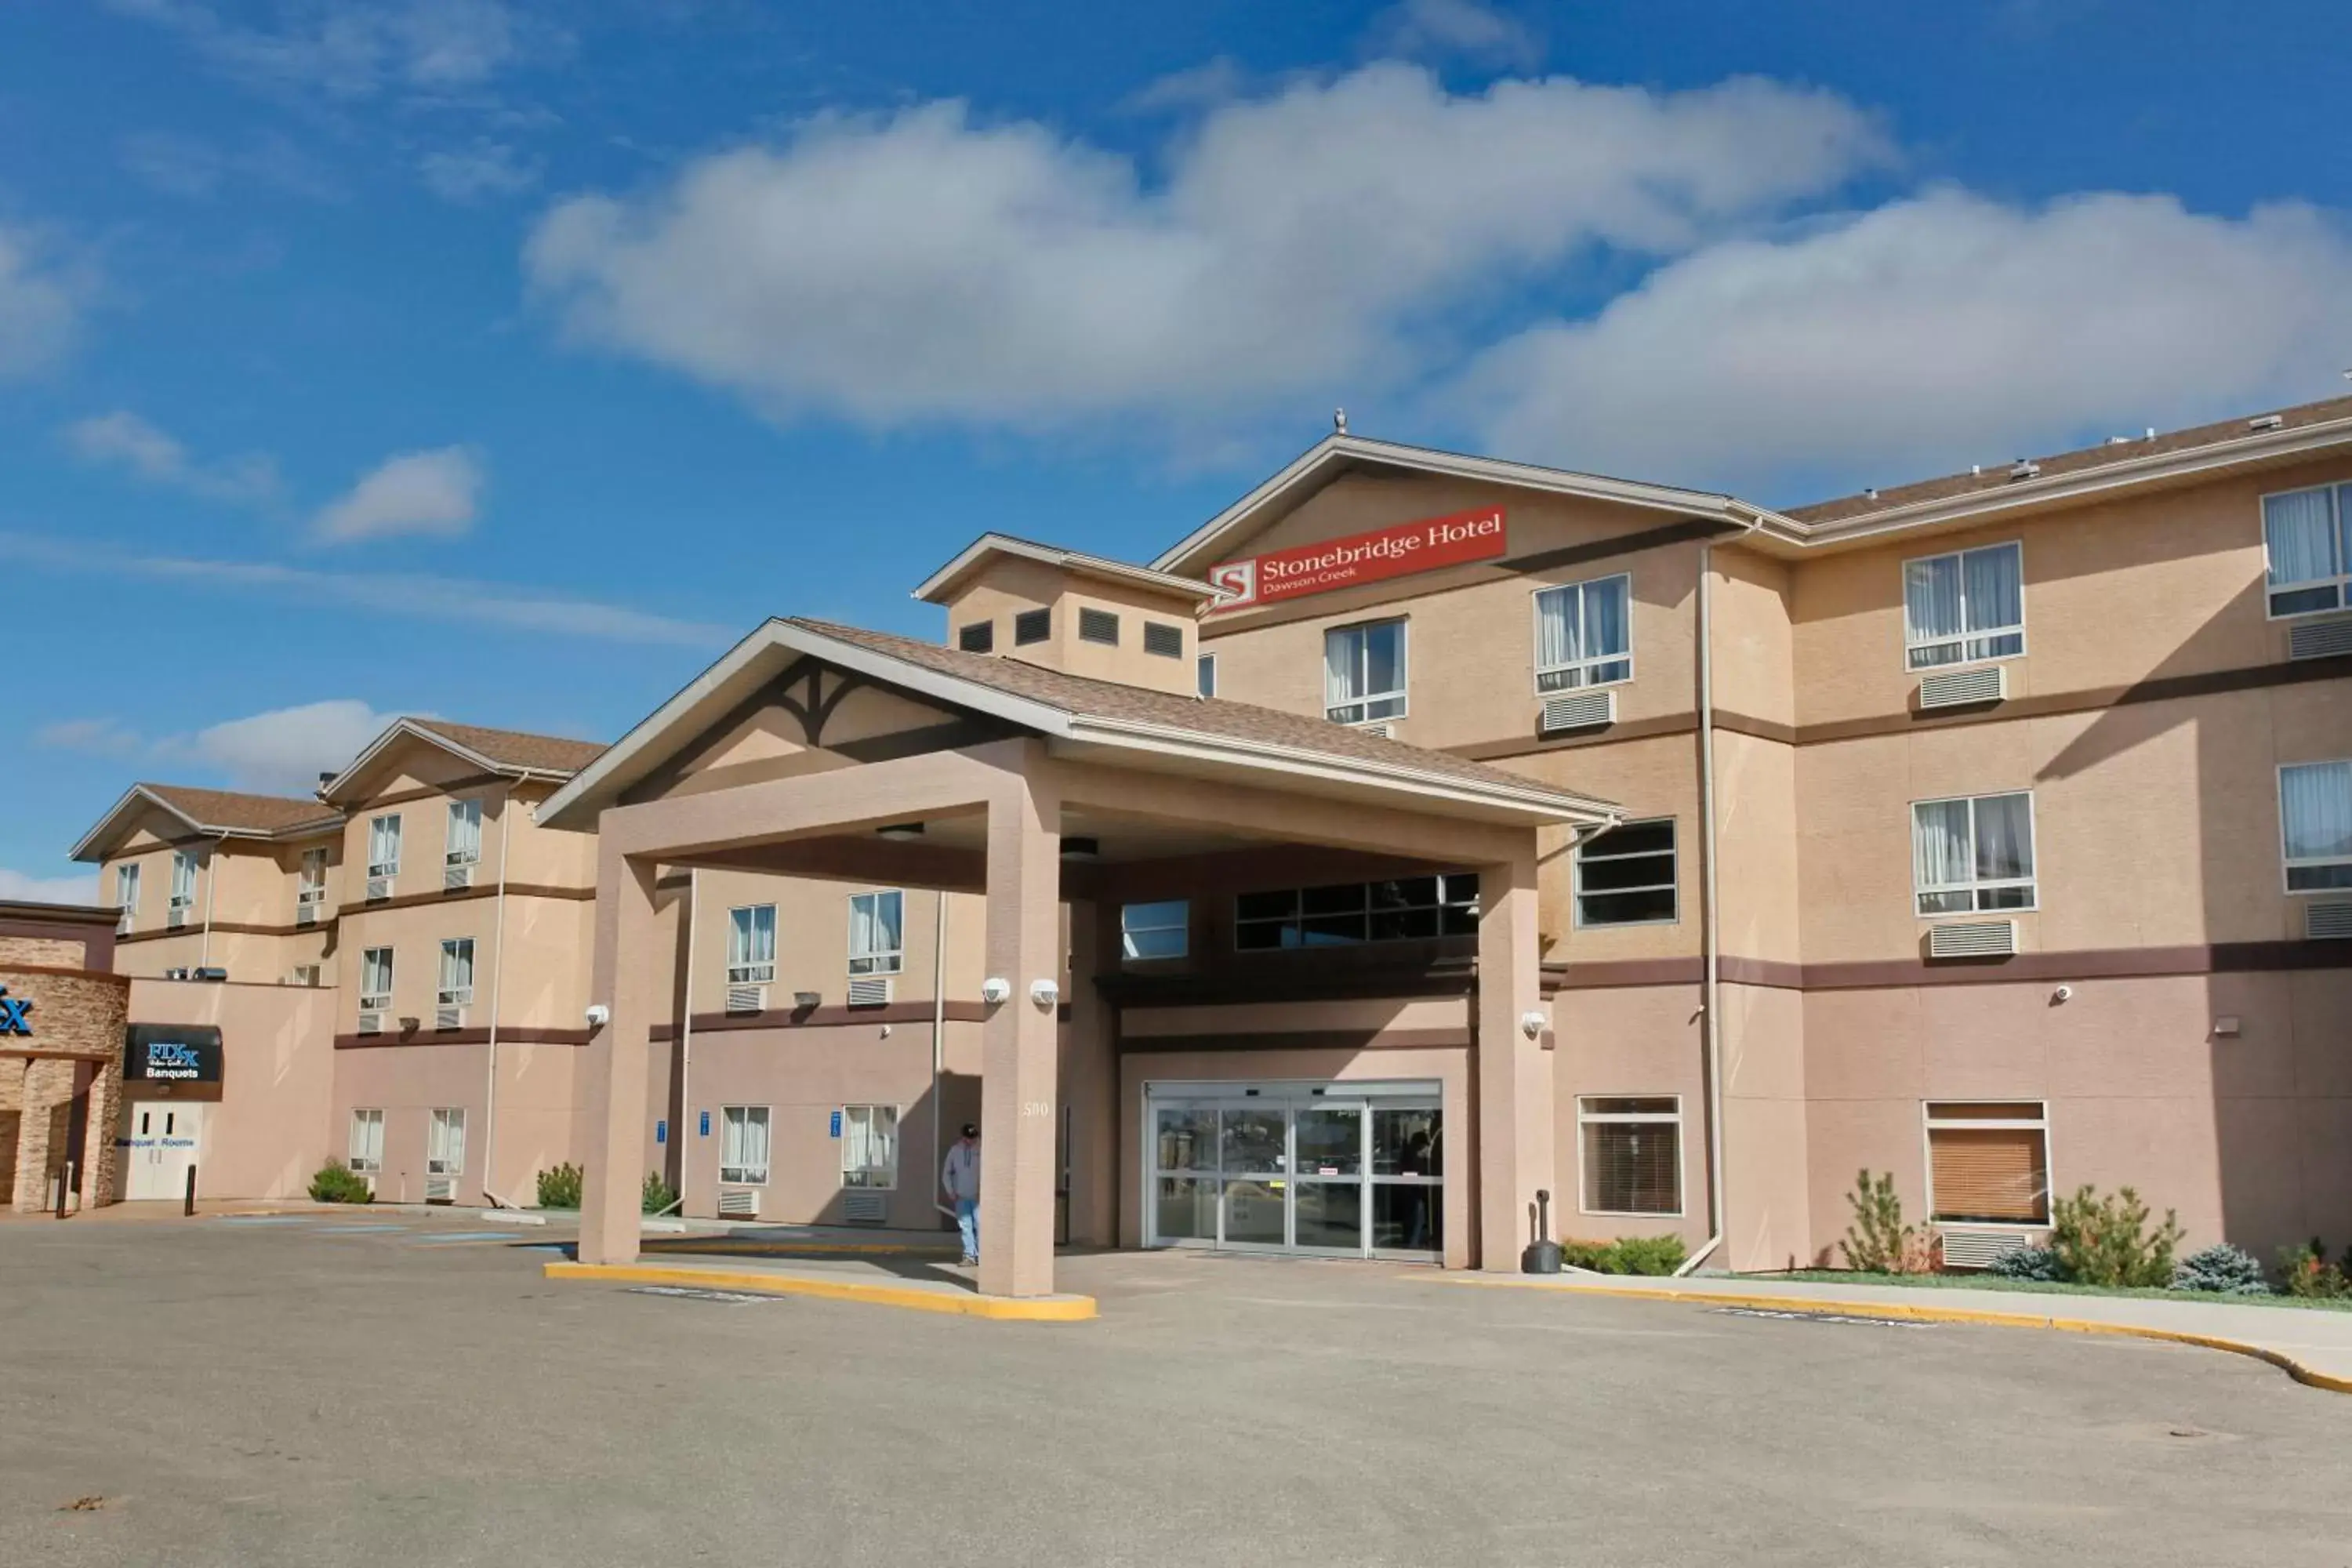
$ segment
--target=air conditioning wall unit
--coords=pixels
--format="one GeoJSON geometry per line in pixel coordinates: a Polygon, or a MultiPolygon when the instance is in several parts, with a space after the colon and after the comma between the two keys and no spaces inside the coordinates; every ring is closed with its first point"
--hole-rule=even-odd
{"type": "Polygon", "coordinates": [[[860,976],[848,979],[846,989],[846,1003],[849,1007],[870,1007],[887,1005],[892,1001],[894,993],[894,976],[860,976]]]}
{"type": "Polygon", "coordinates": [[[436,1006],[435,1016],[435,1029],[439,1030],[454,1030],[462,1028],[465,1024],[467,1009],[464,1005],[443,1005],[436,1006]]]}
{"type": "Polygon", "coordinates": [[[842,1215],[845,1224],[881,1226],[887,1223],[889,1194],[882,1189],[856,1187],[844,1189],[842,1194],[842,1215]]]}
{"type": "Polygon", "coordinates": [[[167,914],[167,927],[173,930],[184,929],[187,923],[189,910],[184,906],[174,905],[169,908],[167,914]]]}
{"type": "Polygon", "coordinates": [[[757,1014],[765,1010],[767,988],[764,984],[729,984],[726,991],[725,1010],[730,1015],[757,1014]]]}
{"type": "Polygon", "coordinates": [[[2044,1243],[2047,1233],[2045,1227],[2024,1226],[1983,1225],[1939,1225],[1936,1228],[1942,1246],[1943,1264],[1948,1268],[1984,1269],[2010,1253],[2044,1243]]]}
{"type": "Polygon", "coordinates": [[[757,1218],[760,1211],[760,1193],[757,1189],[739,1188],[722,1188],[718,1194],[718,1213],[720,1218],[757,1218]]]}
{"type": "Polygon", "coordinates": [[[429,1204],[448,1204],[456,1202],[457,1178],[446,1175],[427,1175],[425,1184],[425,1201],[429,1204]]]}
{"type": "Polygon", "coordinates": [[[475,868],[470,864],[450,866],[445,867],[444,891],[467,889],[472,886],[475,868]]]}
{"type": "Polygon", "coordinates": [[[391,897],[393,879],[390,876],[370,875],[365,881],[364,896],[369,901],[382,900],[391,897]]]}
{"type": "Polygon", "coordinates": [[[134,913],[129,910],[124,910],[120,912],[116,929],[118,935],[129,934],[133,929],[135,922],[134,913]]]}
{"type": "Polygon", "coordinates": [[[1546,736],[1614,724],[1616,718],[1616,692],[1612,688],[1557,695],[1545,700],[1539,722],[1539,732],[1546,736]]]}
{"type": "Polygon", "coordinates": [[[372,1035],[383,1033],[385,1014],[380,1011],[362,1011],[358,1016],[358,1034],[372,1035]]]}
{"type": "Polygon", "coordinates": [[[1387,721],[1360,723],[1351,726],[1360,732],[1383,738],[1393,738],[1393,722],[1387,721]]]}
{"type": "Polygon", "coordinates": [[[298,903],[296,914],[296,924],[299,927],[314,926],[318,921],[319,905],[311,902],[298,903]]]}
{"type": "Polygon", "coordinates": [[[1932,960],[2012,955],[2018,952],[2016,921],[2000,920],[1941,924],[1928,928],[1926,940],[1926,955],[1932,960]]]}
{"type": "Polygon", "coordinates": [[[2352,900],[2329,900],[2308,902],[2305,908],[2305,936],[2310,940],[2323,940],[2352,938],[2352,900]]]}
{"type": "Polygon", "coordinates": [[[2006,700],[2006,666],[1996,664],[1927,675],[1919,684],[1917,705],[1923,710],[1944,708],[1988,704],[2006,700]]]}
{"type": "Polygon", "coordinates": [[[2292,660],[2335,657],[2352,654],[2352,616],[2297,622],[2289,630],[2289,656],[2292,660]]]}

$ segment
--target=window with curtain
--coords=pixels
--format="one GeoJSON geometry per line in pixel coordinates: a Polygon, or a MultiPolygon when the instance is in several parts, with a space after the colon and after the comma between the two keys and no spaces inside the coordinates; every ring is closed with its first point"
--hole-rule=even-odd
{"type": "Polygon", "coordinates": [[[471,866],[479,862],[481,850],[482,804],[479,800],[451,801],[448,807],[445,862],[449,867],[471,866]]]}
{"type": "Polygon", "coordinates": [[[1907,668],[1917,669],[2013,657],[2024,652],[2021,545],[2011,542],[1904,563],[1907,668]]]}
{"type": "Polygon", "coordinates": [[[369,877],[394,877],[399,870],[401,841],[401,818],[397,814],[373,817],[370,823],[369,877]]]}
{"type": "Polygon", "coordinates": [[[2329,890],[2352,888],[2352,763],[2340,761],[2288,766],[2279,770],[2280,806],[2287,889],[2292,892],[2329,890]]]}
{"type": "Polygon", "coordinates": [[[383,1138],[383,1111],[380,1109],[354,1109],[352,1113],[348,1148],[348,1166],[352,1172],[364,1174],[380,1173],[383,1138]]]}
{"type": "Polygon", "coordinates": [[[1580,927],[1670,922],[1678,919],[1675,825],[1672,819],[1625,823],[1578,846],[1574,864],[1575,921],[1580,927]]]}
{"type": "Polygon", "coordinates": [[[842,1168],[844,1187],[895,1189],[898,1171],[898,1111],[894,1106],[848,1106],[842,1108],[842,1168]]]}
{"type": "Polygon", "coordinates": [[[1325,638],[1327,717],[1336,722],[1353,724],[1404,716],[1406,710],[1406,622],[1401,619],[1328,629],[1325,638]]]}
{"type": "Polygon", "coordinates": [[[433,1110],[429,1127],[426,1170],[427,1175],[452,1176],[462,1174],[465,1165],[466,1145],[466,1110],[462,1108],[441,1108],[433,1110]]]}
{"type": "Polygon", "coordinates": [[[1581,1168],[1580,1208],[1587,1214],[1675,1216],[1681,1213],[1680,1100],[1674,1096],[1653,1097],[1580,1097],[1578,1103],[1581,1168]]]}
{"type": "Polygon", "coordinates": [[[302,851],[298,879],[298,904],[307,905],[323,902],[327,872],[328,850],[324,847],[312,847],[302,851]]]}
{"type": "Polygon", "coordinates": [[[723,1184],[754,1185],[764,1184],[769,1179],[770,1152],[770,1109],[765,1106],[728,1106],[723,1108],[719,1180],[723,1184]]]}
{"type": "Polygon", "coordinates": [[[185,909],[194,904],[198,863],[196,855],[190,851],[176,851],[173,857],[172,870],[170,902],[172,908],[185,909]]]}
{"type": "Polygon", "coordinates": [[[850,898],[849,933],[849,973],[855,975],[899,973],[902,963],[903,891],[892,889],[855,895],[850,898]]]}
{"type": "Polygon", "coordinates": [[[1919,916],[2033,910],[2036,897],[2031,791],[2000,795],[1921,802],[1914,804],[1915,891],[1919,916]]]}
{"type": "Polygon", "coordinates": [[[1202,654],[1196,659],[1196,694],[1203,698],[1213,698],[1217,695],[1216,656],[1213,654],[1202,654]]]}
{"type": "Polygon", "coordinates": [[[471,1002],[474,981],[474,941],[470,938],[443,940],[440,945],[438,1003],[443,1005],[464,1005],[471,1002]]]}
{"type": "Polygon", "coordinates": [[[135,864],[126,864],[116,867],[115,884],[115,901],[118,909],[126,915],[134,914],[138,904],[141,868],[135,864]]]}
{"type": "Polygon", "coordinates": [[[1926,1106],[1931,1217],[1938,1221],[2042,1224],[2049,1220],[2049,1173],[2046,1116],[2042,1103],[1929,1103],[1926,1106]]]}
{"type": "Polygon", "coordinates": [[[1189,902],[1181,900],[1124,905],[1121,911],[1123,957],[1128,960],[1173,959],[1185,956],[1188,950],[1189,902]]]}
{"type": "Polygon", "coordinates": [[[2269,615],[2277,617],[2335,610],[2347,604],[2347,572],[2352,572],[2352,540],[2347,540],[2347,530],[2352,530],[2352,483],[2280,493],[2263,498],[2269,615]]]}
{"type": "Polygon", "coordinates": [[[365,949],[362,955],[360,1006],[364,1011],[381,1011],[390,1006],[393,990],[394,970],[394,951],[391,946],[365,949]]]}
{"type": "Polygon", "coordinates": [[[1630,680],[1633,671],[1630,651],[1630,575],[1620,574],[1593,581],[1546,588],[1536,595],[1536,684],[1538,693],[1630,680]]]}
{"type": "Polygon", "coordinates": [[[774,979],[776,946],[775,906],[769,904],[737,908],[730,910],[727,963],[728,984],[765,984],[774,979]]]}

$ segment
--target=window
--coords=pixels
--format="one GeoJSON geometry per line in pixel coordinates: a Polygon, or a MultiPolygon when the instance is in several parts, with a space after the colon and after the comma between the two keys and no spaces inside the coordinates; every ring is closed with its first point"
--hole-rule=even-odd
{"type": "Polygon", "coordinates": [[[1216,656],[1213,654],[1202,654],[1196,659],[1196,693],[1202,698],[1214,698],[1217,694],[1216,656]]]}
{"type": "Polygon", "coordinates": [[[177,910],[186,910],[194,905],[198,860],[195,852],[184,850],[173,853],[170,898],[170,908],[177,910]]]}
{"type": "Polygon", "coordinates": [[[134,863],[117,866],[115,875],[115,901],[118,908],[126,918],[134,915],[138,905],[141,873],[141,867],[134,863]]]}
{"type": "Polygon", "coordinates": [[[384,1114],[383,1109],[354,1109],[351,1116],[347,1162],[350,1171],[362,1174],[379,1173],[382,1169],[384,1114]]]}
{"type": "Polygon", "coordinates": [[[1124,905],[1121,911],[1123,957],[1128,960],[1171,959],[1184,957],[1188,950],[1189,903],[1185,900],[1124,905]]]}
{"type": "Polygon", "coordinates": [[[2280,806],[2287,891],[2299,892],[2352,889],[2352,762],[2328,762],[2280,768],[2280,806]]]}
{"type": "Polygon", "coordinates": [[[1046,607],[1018,612],[1014,618],[1014,641],[1017,647],[1046,641],[1051,634],[1051,613],[1046,607]]]}
{"type": "Polygon", "coordinates": [[[431,1112],[426,1159],[426,1173],[431,1176],[458,1176],[464,1172],[466,1147],[466,1110],[462,1108],[436,1108],[431,1112]]]}
{"type": "Polygon", "coordinates": [[[480,800],[451,801],[448,809],[445,864],[451,868],[474,866],[480,860],[482,808],[480,800]]]}
{"type": "Polygon", "coordinates": [[[1574,867],[1575,923],[1581,927],[1673,922],[1678,918],[1674,819],[1624,823],[1577,847],[1574,867]]]}
{"type": "Polygon", "coordinates": [[[394,978],[394,951],[391,946],[365,949],[362,953],[359,1003],[362,1011],[379,1012],[391,1007],[394,978]]]}
{"type": "Polygon", "coordinates": [[[377,816],[371,820],[368,875],[372,878],[396,876],[399,868],[401,839],[401,816],[395,814],[377,816]]]}
{"type": "Polygon", "coordinates": [[[1356,884],[1241,894],[1235,900],[1235,947],[1242,952],[1357,944],[1362,942],[1475,934],[1478,916],[1476,875],[1455,873],[1356,884]]]}
{"type": "Polygon", "coordinates": [[[772,904],[731,909],[730,916],[726,981],[730,984],[762,984],[773,981],[775,963],[775,909],[772,904]]]}
{"type": "Polygon", "coordinates": [[[1581,1171],[1581,1208],[1586,1214],[1676,1216],[1681,1214],[1680,1097],[1580,1097],[1578,1112],[1581,1171]]]}
{"type": "Polygon", "coordinates": [[[306,848],[301,854],[298,877],[298,906],[314,906],[324,902],[329,850],[323,847],[306,848]]]}
{"type": "Polygon", "coordinates": [[[318,988],[321,982],[321,965],[314,963],[293,966],[289,984],[301,988],[318,988]]]}
{"type": "Polygon", "coordinates": [[[770,1131],[770,1109],[765,1106],[726,1106],[721,1112],[723,1121],[719,1178],[720,1183],[749,1185],[765,1184],[769,1174],[770,1131]]]}
{"type": "Polygon", "coordinates": [[[1329,629],[1325,638],[1327,717],[1336,722],[1354,724],[1403,716],[1406,711],[1406,623],[1401,619],[1329,629]]]}
{"type": "Polygon", "coordinates": [[[1078,637],[1083,642],[1116,647],[1119,639],[1119,623],[1118,616],[1110,612],[1081,606],[1078,616],[1078,637]]]}
{"type": "Polygon", "coordinates": [[[1621,574],[1591,582],[1548,588],[1536,593],[1536,688],[1539,693],[1630,680],[1633,669],[1630,654],[1630,575],[1621,574]]]}
{"type": "Polygon", "coordinates": [[[1907,668],[1915,669],[2014,657],[2024,651],[2021,587],[2021,546],[2011,542],[1904,563],[1907,668]]]}
{"type": "Polygon", "coordinates": [[[1175,624],[1147,621],[1143,626],[1143,647],[1146,654],[1181,659],[1184,650],[1184,637],[1182,628],[1175,624]]]}
{"type": "Polygon", "coordinates": [[[842,1167],[844,1186],[887,1190],[896,1187],[898,1169],[898,1110],[891,1106],[848,1106],[842,1109],[842,1167]]]}
{"type": "Polygon", "coordinates": [[[1923,916],[2035,909],[2034,853],[2031,792],[2014,794],[1923,802],[1914,804],[1914,863],[1917,914],[1923,916]]]}
{"type": "Polygon", "coordinates": [[[474,941],[470,938],[443,940],[440,945],[440,962],[437,1003],[443,1006],[460,1006],[469,1005],[473,995],[474,964],[474,941]]]}
{"type": "Polygon", "coordinates": [[[2042,1102],[1972,1103],[1930,1102],[1926,1105],[1930,1217],[1943,1221],[2042,1224],[2049,1219],[2049,1170],[2046,1115],[2042,1102]]]}
{"type": "Polygon", "coordinates": [[[992,653],[993,643],[993,621],[982,621],[966,625],[960,628],[958,636],[958,647],[964,651],[981,654],[992,653]]]}
{"type": "Polygon", "coordinates": [[[894,974],[900,972],[902,957],[903,892],[895,889],[854,895],[849,900],[849,973],[853,975],[894,974]]]}
{"type": "Polygon", "coordinates": [[[2279,617],[2337,609],[2347,604],[2347,574],[2352,572],[2352,540],[2347,540],[2347,528],[2352,528],[2352,483],[2275,494],[2263,498],[2269,616],[2279,617]]]}

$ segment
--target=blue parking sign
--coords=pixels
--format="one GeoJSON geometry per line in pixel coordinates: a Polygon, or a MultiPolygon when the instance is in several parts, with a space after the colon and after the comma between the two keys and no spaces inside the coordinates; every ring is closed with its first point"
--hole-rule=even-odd
{"type": "Polygon", "coordinates": [[[842,1112],[836,1109],[830,1115],[830,1136],[835,1140],[842,1136],[842,1112]]]}
{"type": "Polygon", "coordinates": [[[699,1116],[699,1136],[708,1137],[710,1133],[710,1117],[707,1109],[700,1111],[699,1116]]]}

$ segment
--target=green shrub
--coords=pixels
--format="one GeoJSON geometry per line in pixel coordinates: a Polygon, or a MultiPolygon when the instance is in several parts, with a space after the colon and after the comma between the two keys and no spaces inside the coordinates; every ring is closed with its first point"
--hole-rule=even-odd
{"type": "Polygon", "coordinates": [[[316,1202],[332,1204],[364,1204],[373,1200],[365,1178],[352,1172],[340,1160],[331,1158],[311,1179],[309,1188],[310,1196],[316,1202]]]}
{"type": "Polygon", "coordinates": [[[2315,1237],[2305,1247],[2282,1250],[2281,1264],[2284,1294],[2300,1299],[2338,1299],[2352,1294],[2352,1251],[2347,1251],[2345,1264],[2329,1263],[2321,1239],[2315,1237]]]}
{"type": "Polygon", "coordinates": [[[1625,1237],[1608,1241],[1567,1239],[1559,1243],[1565,1266],[1612,1275],[1668,1276],[1680,1267],[1687,1256],[1684,1241],[1677,1236],[1625,1237]]]}
{"type": "Polygon", "coordinates": [[[1847,1195],[1854,1218],[1840,1246],[1849,1268],[1863,1272],[1906,1274],[1935,1272],[1939,1264],[1939,1242],[1932,1231],[1906,1225],[1891,1172],[1875,1178],[1866,1167],[1858,1172],[1856,1188],[1847,1195]]]}
{"type": "Polygon", "coordinates": [[[648,1171],[641,1188],[641,1212],[649,1215],[657,1215],[665,1212],[678,1202],[679,1193],[666,1182],[658,1172],[648,1171]]]}
{"type": "Polygon", "coordinates": [[[2167,1210],[2162,1226],[2149,1230],[2149,1210],[2131,1186],[2123,1187],[2114,1197],[2102,1198],[2086,1184],[2070,1198],[2059,1199],[2053,1206],[2053,1247],[2069,1281],[2097,1286],[2162,1288],[2171,1285],[2175,1271],[2174,1252],[2182,1234],[2174,1211],[2167,1210]]]}
{"type": "Polygon", "coordinates": [[[538,1207],[544,1209],[575,1210],[581,1207],[584,1174],[581,1167],[574,1163],[565,1163],[539,1172],[536,1180],[538,1207]]]}
{"type": "Polygon", "coordinates": [[[1997,1277],[2037,1282],[2061,1282],[2066,1279],[2062,1261],[2054,1249],[2047,1247],[2020,1247],[2002,1254],[1989,1266],[1987,1272],[1997,1277]]]}
{"type": "Polygon", "coordinates": [[[2271,1288],[2259,1260],[2243,1249],[2224,1242],[2206,1247],[2182,1260],[2170,1288],[2178,1290],[2244,1295],[2269,1294],[2271,1288]]]}

